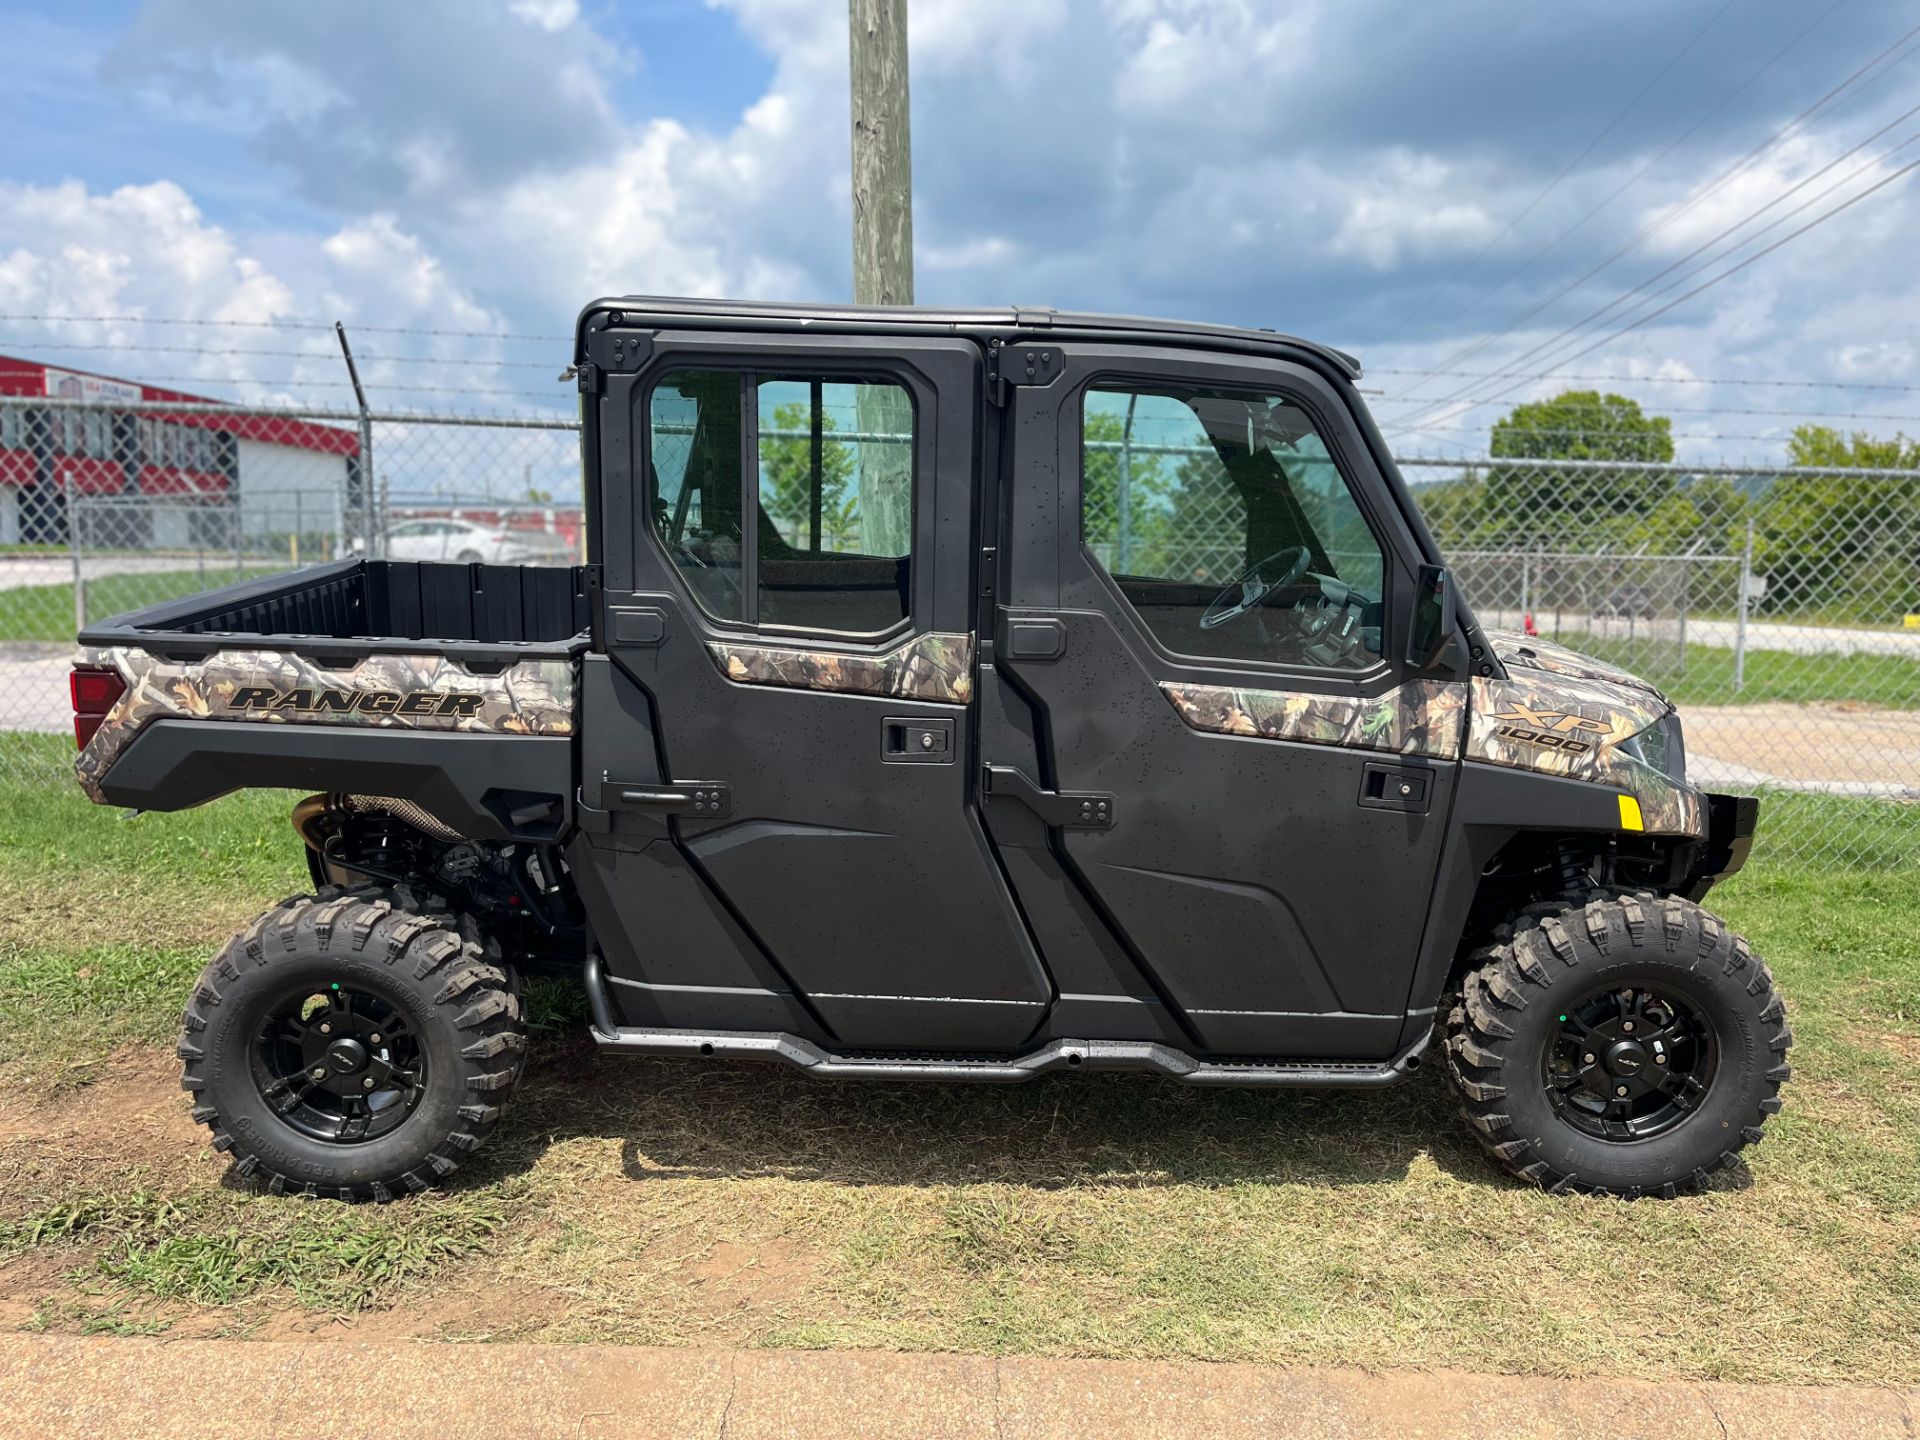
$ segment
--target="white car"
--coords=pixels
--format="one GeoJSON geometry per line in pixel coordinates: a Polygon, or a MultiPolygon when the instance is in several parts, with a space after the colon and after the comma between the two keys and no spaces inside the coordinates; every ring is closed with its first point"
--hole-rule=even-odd
{"type": "Polygon", "coordinates": [[[388,531],[386,552],[389,559],[412,561],[450,561],[463,563],[548,564],[563,565],[572,562],[571,550],[563,536],[541,530],[498,528],[459,518],[432,518],[403,521],[388,531]]]}

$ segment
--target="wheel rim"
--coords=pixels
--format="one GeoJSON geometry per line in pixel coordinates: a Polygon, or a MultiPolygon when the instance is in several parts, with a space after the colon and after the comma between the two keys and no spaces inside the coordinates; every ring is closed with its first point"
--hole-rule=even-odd
{"type": "Polygon", "coordinates": [[[428,1058],[413,1025],[391,1000],[373,991],[335,983],[291,991],[269,1009],[256,1030],[252,1059],[253,1076],[265,1102],[289,1126],[312,1139],[339,1144],[365,1143],[391,1134],[413,1113],[425,1091],[428,1058]]]}
{"type": "Polygon", "coordinates": [[[1596,991],[1558,1014],[1558,1023],[1543,1049],[1543,1072],[1549,1098],[1559,1119],[1588,1136],[1615,1143],[1649,1140],[1678,1126],[1703,1103],[1717,1070],[1718,1048],[1712,1027],[1692,1003],[1671,992],[1634,985],[1596,991]]]}

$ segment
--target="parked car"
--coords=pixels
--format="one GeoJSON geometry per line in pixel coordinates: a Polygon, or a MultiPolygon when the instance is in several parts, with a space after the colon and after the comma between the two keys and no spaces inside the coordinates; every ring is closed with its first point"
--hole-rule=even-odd
{"type": "Polygon", "coordinates": [[[401,522],[390,529],[387,539],[387,557],[394,560],[476,562],[519,564],[568,564],[572,558],[565,537],[540,530],[495,527],[460,518],[436,517],[401,522]]]}

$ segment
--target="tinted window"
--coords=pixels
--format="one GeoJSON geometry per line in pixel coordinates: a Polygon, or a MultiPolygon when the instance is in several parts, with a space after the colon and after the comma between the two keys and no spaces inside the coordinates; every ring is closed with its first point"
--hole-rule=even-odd
{"type": "Polygon", "coordinates": [[[720,618],[847,633],[874,633],[896,626],[909,612],[913,509],[913,412],[906,390],[892,383],[832,377],[743,375],[737,372],[702,371],[670,373],[654,391],[651,402],[651,521],[678,568],[707,611],[720,618]],[[743,437],[742,414],[747,402],[753,406],[753,435],[743,437]],[[747,438],[754,452],[752,483],[747,483],[747,438]]]}
{"type": "Polygon", "coordinates": [[[1155,637],[1170,649],[1188,655],[1350,669],[1370,668],[1382,655],[1383,552],[1307,412],[1285,399],[1238,391],[1169,389],[1088,391],[1083,408],[1083,535],[1086,544],[1155,637]]]}

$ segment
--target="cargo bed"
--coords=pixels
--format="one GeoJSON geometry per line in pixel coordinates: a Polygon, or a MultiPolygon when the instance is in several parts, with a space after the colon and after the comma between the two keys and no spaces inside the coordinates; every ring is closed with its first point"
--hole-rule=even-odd
{"type": "Polygon", "coordinates": [[[89,627],[77,637],[83,646],[138,646],[182,657],[271,639],[274,649],[327,658],[425,650],[456,658],[567,654],[585,647],[590,615],[584,568],[360,560],[354,559],[240,583],[116,616],[89,627]]]}

